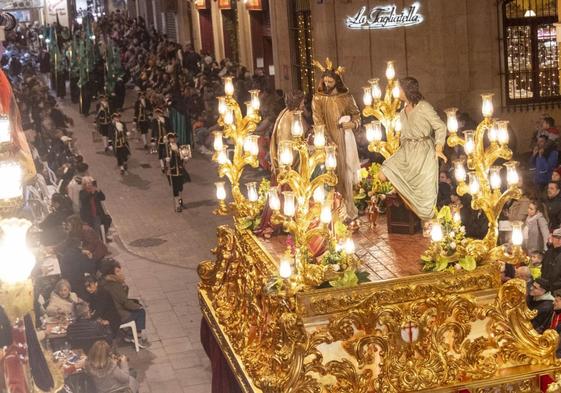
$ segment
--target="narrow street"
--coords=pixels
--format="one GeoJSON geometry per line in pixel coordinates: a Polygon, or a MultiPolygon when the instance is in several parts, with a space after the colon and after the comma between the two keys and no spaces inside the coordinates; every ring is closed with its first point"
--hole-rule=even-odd
{"type": "MultiPolygon", "coordinates": [[[[90,172],[107,197],[105,205],[112,217],[115,231],[111,248],[113,256],[125,266],[127,283],[131,286],[131,297],[138,297],[147,305],[148,331],[151,347],[136,354],[131,346],[119,348],[131,359],[131,366],[138,370],[141,384],[140,392],[191,393],[209,393],[211,374],[208,360],[199,340],[200,313],[197,296],[197,277],[196,269],[199,262],[212,257],[210,249],[215,246],[215,227],[227,221],[212,214],[215,205],[214,192],[214,182],[217,177],[214,165],[208,158],[197,154],[187,165],[193,182],[185,185],[184,198],[188,208],[179,214],[174,211],[170,188],[160,170],[157,155],[151,155],[144,151],[140,141],[131,139],[132,155],[129,166],[129,175],[120,175],[113,155],[103,153],[102,142],[93,142],[92,133],[95,129],[94,116],[90,115],[87,119],[79,114],[75,105],[66,100],[59,103],[65,113],[75,120],[74,132],[76,147],[90,167],[90,172]]],[[[136,94],[129,90],[126,107],[123,117],[130,131],[133,127],[131,107],[136,94]]]]}

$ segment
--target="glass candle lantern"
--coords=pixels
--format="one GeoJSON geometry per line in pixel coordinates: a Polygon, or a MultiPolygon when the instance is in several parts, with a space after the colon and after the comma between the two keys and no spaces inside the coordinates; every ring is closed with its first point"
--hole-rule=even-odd
{"type": "Polygon", "coordinates": [[[255,115],[256,111],[254,108],[253,103],[252,105],[251,101],[247,101],[245,102],[246,108],[246,116],[250,116],[250,117],[255,115]]]}
{"type": "Polygon", "coordinates": [[[293,156],[293,142],[289,140],[285,140],[280,142],[279,147],[279,161],[281,165],[288,166],[292,165],[294,157],[293,156]]]}
{"type": "Polygon", "coordinates": [[[223,116],[226,113],[227,107],[226,101],[226,97],[222,96],[219,96],[218,99],[218,110],[219,114],[223,116]]]}
{"type": "Polygon", "coordinates": [[[316,187],[313,192],[313,198],[316,203],[323,203],[325,200],[326,196],[325,187],[322,185],[320,185],[316,187]]]}
{"type": "Polygon", "coordinates": [[[215,130],[214,135],[213,147],[216,152],[220,152],[224,148],[223,139],[223,133],[220,131],[216,131],[215,130]]]}
{"type": "Polygon", "coordinates": [[[482,99],[482,114],[485,118],[489,118],[493,116],[494,110],[492,99],[493,98],[493,94],[491,93],[489,94],[483,94],[481,95],[482,99]]]}
{"type": "Polygon", "coordinates": [[[32,225],[30,221],[18,218],[10,218],[0,221],[0,227],[2,231],[2,239],[0,242],[0,281],[5,284],[16,284],[26,281],[29,277],[35,265],[36,260],[28,246],[26,240],[28,230],[32,225]]]}
{"type": "Polygon", "coordinates": [[[523,237],[522,224],[524,224],[520,221],[511,221],[512,229],[511,241],[514,246],[521,246],[523,243],[523,237]]]}
{"type": "Polygon", "coordinates": [[[248,135],[244,140],[244,145],[243,147],[246,152],[253,156],[257,156],[259,151],[258,141],[259,137],[258,135],[248,135]]]}
{"type": "Polygon", "coordinates": [[[287,255],[283,255],[280,260],[279,267],[279,276],[284,279],[288,279],[291,277],[292,273],[292,259],[291,257],[287,255]]]}
{"type": "Polygon", "coordinates": [[[227,96],[231,97],[234,93],[234,90],[233,77],[229,76],[227,76],[223,78],[224,84],[224,91],[226,95],[227,96]]]}
{"type": "Polygon", "coordinates": [[[509,122],[507,121],[500,121],[496,123],[498,128],[497,139],[499,143],[499,144],[504,145],[508,144],[509,140],[509,135],[508,130],[509,122]]]}
{"type": "Polygon", "coordinates": [[[255,202],[258,200],[257,183],[255,182],[250,182],[246,184],[248,196],[248,200],[251,202],[255,202]]]}
{"type": "Polygon", "coordinates": [[[488,128],[487,135],[488,138],[490,143],[496,143],[498,139],[498,126],[497,121],[494,121],[490,127],[488,128]]]}
{"type": "Polygon", "coordinates": [[[387,79],[390,81],[394,79],[396,74],[395,67],[395,62],[393,61],[389,61],[388,60],[385,74],[387,79]]]}
{"type": "Polygon", "coordinates": [[[455,160],[454,163],[454,172],[455,178],[458,183],[463,182],[465,182],[467,176],[463,161],[461,160],[455,160]]]}
{"type": "Polygon", "coordinates": [[[234,113],[232,109],[228,108],[225,113],[224,116],[224,123],[229,126],[231,126],[234,122],[234,113]]]}
{"type": "Polygon", "coordinates": [[[489,182],[492,189],[497,190],[501,188],[501,182],[500,171],[501,167],[497,166],[494,166],[490,168],[489,178],[489,182]]]}
{"type": "Polygon", "coordinates": [[[395,119],[394,120],[394,129],[396,133],[397,133],[401,132],[402,128],[402,124],[399,115],[396,115],[395,119]]]}
{"type": "Polygon", "coordinates": [[[276,187],[274,187],[269,190],[269,195],[268,193],[269,199],[269,204],[270,208],[274,211],[279,211],[281,206],[280,197],[279,199],[278,191],[276,187]]]}
{"type": "Polygon", "coordinates": [[[468,131],[464,131],[464,150],[467,155],[469,155],[473,153],[475,149],[474,131],[470,130],[468,131]]]}
{"type": "Polygon", "coordinates": [[[336,149],[334,146],[327,146],[326,149],[326,153],[325,166],[327,170],[335,170],[336,166],[337,166],[336,149]]]}
{"type": "Polygon", "coordinates": [[[377,120],[375,120],[370,123],[366,124],[366,136],[368,141],[371,142],[380,142],[382,139],[382,133],[381,122],[377,120]]]}
{"type": "Polygon", "coordinates": [[[445,111],[447,118],[447,127],[450,134],[456,134],[458,130],[458,126],[457,113],[458,109],[456,108],[449,108],[445,110],[445,111]]]}
{"type": "Polygon", "coordinates": [[[368,87],[363,87],[363,104],[366,106],[371,106],[373,102],[373,99],[371,91],[372,91],[370,86],[366,86],[368,87]]]}
{"type": "Polygon", "coordinates": [[[224,201],[226,198],[225,182],[217,182],[215,183],[216,189],[216,196],[219,201],[224,201]]]}
{"type": "Polygon", "coordinates": [[[378,100],[381,99],[382,95],[382,91],[379,84],[379,80],[378,78],[374,78],[369,80],[369,82],[371,90],[371,95],[374,100],[378,100]]]}
{"type": "Polygon", "coordinates": [[[398,81],[395,81],[394,85],[392,89],[392,97],[395,99],[399,99],[401,92],[401,90],[400,85],[398,81]]]}
{"type": "Polygon", "coordinates": [[[507,184],[510,186],[517,185],[519,182],[519,176],[517,172],[518,161],[511,161],[504,164],[506,168],[507,172],[506,179],[507,177],[507,184]]]}
{"type": "Polygon", "coordinates": [[[328,224],[330,223],[332,219],[331,204],[327,202],[325,202],[322,206],[320,216],[320,221],[324,224],[328,224]]]}
{"type": "Polygon", "coordinates": [[[314,128],[314,146],[319,149],[324,147],[326,143],[325,130],[325,126],[323,125],[315,125],[314,128]]]}
{"type": "Polygon", "coordinates": [[[256,113],[258,110],[259,112],[261,103],[259,98],[260,90],[249,90],[250,96],[250,103],[256,113]]]}
{"type": "Polygon", "coordinates": [[[226,147],[225,145],[219,153],[218,151],[217,162],[222,165],[226,164],[230,162],[227,151],[226,147]]]}
{"type": "Polygon", "coordinates": [[[353,240],[351,237],[347,237],[349,238],[346,238],[344,244],[343,243],[343,248],[345,252],[347,255],[354,254],[355,250],[355,245],[353,240]]]}
{"type": "Polygon", "coordinates": [[[293,112],[292,117],[291,130],[291,134],[294,138],[298,138],[303,136],[304,130],[302,118],[302,111],[298,110],[293,112]]]}
{"type": "Polygon", "coordinates": [[[8,116],[4,115],[0,115],[0,145],[11,142],[11,135],[10,124],[8,116]]]}
{"type": "Polygon", "coordinates": [[[284,191],[283,194],[284,203],[283,206],[283,214],[286,216],[291,218],[294,217],[296,210],[295,201],[295,197],[294,192],[290,191],[284,191]]]}
{"type": "Polygon", "coordinates": [[[431,226],[431,230],[430,234],[431,236],[431,240],[434,242],[438,242],[442,241],[443,237],[443,233],[442,228],[439,222],[437,221],[433,221],[431,226]]]}
{"type": "Polygon", "coordinates": [[[469,183],[469,193],[473,196],[477,195],[479,193],[480,189],[480,185],[475,171],[471,171],[468,173],[469,183]]]}
{"type": "Polygon", "coordinates": [[[0,200],[9,200],[22,197],[23,192],[22,190],[23,172],[21,167],[17,161],[5,161],[0,163],[0,179],[2,179],[2,184],[0,187],[0,200]]]}

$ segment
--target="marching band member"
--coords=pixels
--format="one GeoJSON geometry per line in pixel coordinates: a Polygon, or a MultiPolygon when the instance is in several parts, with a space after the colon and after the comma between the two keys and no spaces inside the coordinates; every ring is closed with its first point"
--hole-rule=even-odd
{"type": "Polygon", "coordinates": [[[112,135],[114,143],[114,147],[115,155],[117,159],[117,163],[120,169],[121,175],[126,174],[128,169],[127,164],[128,158],[130,155],[130,150],[127,137],[127,129],[125,124],[121,120],[121,116],[120,112],[117,112],[112,115],[112,135]]]}
{"type": "Polygon", "coordinates": [[[107,96],[101,94],[100,101],[97,107],[96,123],[98,130],[102,137],[105,150],[106,153],[111,149],[110,145],[109,134],[111,126],[111,116],[107,96]]]}
{"type": "Polygon", "coordinates": [[[166,160],[166,171],[170,185],[171,185],[177,213],[182,212],[184,207],[182,196],[183,186],[185,179],[185,171],[183,165],[183,160],[188,158],[179,147],[177,144],[177,136],[173,133],[168,133],[167,136],[166,151],[167,155],[166,160]]]}
{"type": "Polygon", "coordinates": [[[135,104],[134,121],[138,130],[140,131],[142,140],[144,145],[144,149],[148,148],[147,140],[146,136],[150,127],[150,123],[152,119],[152,106],[149,100],[145,96],[145,92],[141,91],[138,94],[138,98],[135,104]]]}
{"type": "Polygon", "coordinates": [[[166,152],[166,135],[171,132],[172,132],[172,128],[169,119],[165,117],[162,108],[157,107],[154,112],[155,117],[152,121],[152,143],[157,145],[158,156],[160,163],[162,173],[165,173],[164,161],[167,155],[166,152]]]}

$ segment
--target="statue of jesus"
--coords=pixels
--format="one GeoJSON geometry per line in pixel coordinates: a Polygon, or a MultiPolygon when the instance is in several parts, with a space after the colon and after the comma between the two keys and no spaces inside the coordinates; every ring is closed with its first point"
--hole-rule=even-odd
{"type": "Polygon", "coordinates": [[[360,111],[348,89],[344,84],[341,76],[344,70],[341,66],[335,69],[330,60],[326,59],[325,67],[315,60],[314,64],[322,71],[319,85],[313,97],[312,105],[314,125],[324,125],[326,130],[326,139],[337,147],[337,161],[336,174],[338,178],[337,191],[343,195],[345,215],[342,219],[348,223],[358,219],[358,211],[354,203],[353,185],[357,180],[357,172],[360,167],[357,148],[353,132],[360,127],[360,111]],[[353,143],[348,143],[350,139],[353,143]]]}

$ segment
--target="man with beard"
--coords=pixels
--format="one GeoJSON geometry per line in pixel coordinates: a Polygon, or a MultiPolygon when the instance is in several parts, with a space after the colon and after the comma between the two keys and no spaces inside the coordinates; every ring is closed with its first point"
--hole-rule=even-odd
{"type": "Polygon", "coordinates": [[[341,67],[335,68],[330,60],[326,58],[326,68],[315,60],[313,64],[322,71],[320,83],[313,97],[312,106],[314,125],[325,125],[327,141],[336,146],[337,162],[336,172],[338,180],[336,189],[343,197],[345,212],[343,219],[348,223],[354,223],[358,216],[358,211],[354,203],[353,183],[355,183],[358,169],[351,161],[351,157],[358,157],[357,145],[347,147],[345,133],[355,131],[360,125],[360,112],[354,99],[342,80],[341,75],[345,70],[341,67]]]}

